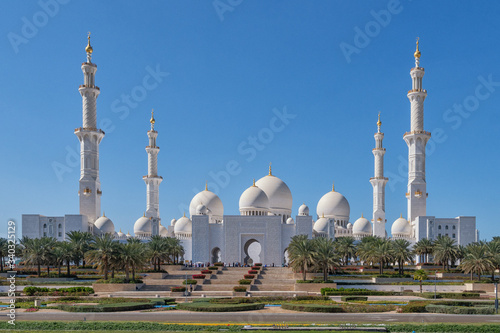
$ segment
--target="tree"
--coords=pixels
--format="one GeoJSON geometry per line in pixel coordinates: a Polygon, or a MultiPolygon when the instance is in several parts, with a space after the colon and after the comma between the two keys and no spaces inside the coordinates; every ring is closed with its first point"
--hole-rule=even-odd
{"type": "Polygon", "coordinates": [[[356,250],[355,239],[352,237],[340,237],[336,239],[335,238],[334,244],[335,250],[341,257],[344,265],[348,265],[349,261],[350,258],[355,256],[356,254],[356,250]]]}
{"type": "Polygon", "coordinates": [[[160,265],[162,260],[168,259],[168,248],[167,243],[169,241],[159,235],[155,235],[151,237],[151,238],[148,244],[148,256],[152,262],[154,271],[159,271],[161,266],[160,265]]]}
{"type": "Polygon", "coordinates": [[[376,261],[380,264],[379,270],[379,274],[383,274],[384,265],[394,260],[394,250],[391,241],[387,239],[379,239],[372,244],[375,246],[374,251],[374,257],[376,261]]]}
{"type": "Polygon", "coordinates": [[[375,248],[376,248],[376,243],[380,241],[380,238],[373,236],[368,236],[363,238],[362,238],[361,242],[357,245],[357,249],[356,254],[363,263],[369,263],[372,267],[374,262],[377,260],[375,248]]]}
{"type": "Polygon", "coordinates": [[[80,264],[80,260],[82,260],[82,265],[85,266],[85,253],[90,250],[91,246],[94,239],[91,233],[87,232],[77,231],[71,231],[66,234],[68,237],[70,243],[72,244],[74,257],[74,261],[77,266],[80,264]]]}
{"type": "Polygon", "coordinates": [[[0,238],[0,272],[4,273],[5,258],[8,254],[8,240],[5,238],[0,238]]]}
{"type": "Polygon", "coordinates": [[[323,279],[325,283],[328,279],[328,273],[330,269],[334,270],[340,266],[340,257],[336,254],[333,240],[329,238],[325,237],[317,237],[312,241],[314,249],[313,254],[314,266],[322,270],[323,274],[323,279]]]}
{"type": "Polygon", "coordinates": [[[427,238],[423,238],[415,244],[413,249],[416,254],[420,256],[420,262],[429,262],[429,255],[433,253],[434,244],[431,240],[427,238]]]}
{"type": "Polygon", "coordinates": [[[50,237],[34,238],[23,237],[21,240],[22,250],[22,256],[28,265],[37,265],[37,275],[40,276],[41,274],[41,265],[47,265],[48,275],[50,272],[50,264],[52,260],[52,251],[56,241],[55,239],[50,237]]]}
{"type": "Polygon", "coordinates": [[[481,275],[494,269],[494,264],[491,256],[488,251],[488,247],[484,244],[478,243],[472,243],[467,246],[465,251],[465,255],[459,267],[466,273],[470,273],[472,281],[474,272],[478,275],[478,279],[480,282],[481,275]]]}
{"type": "Polygon", "coordinates": [[[492,276],[491,277],[492,281],[495,280],[495,269],[496,269],[500,268],[500,240],[498,241],[494,240],[486,244],[488,254],[490,257],[492,261],[493,266],[491,272],[492,272],[492,276]]]}
{"type": "Polygon", "coordinates": [[[290,265],[294,271],[301,271],[304,282],[306,279],[307,275],[306,275],[308,268],[314,264],[314,248],[313,241],[307,238],[307,235],[297,235],[292,237],[291,241],[288,247],[290,265]]]}
{"type": "Polygon", "coordinates": [[[420,283],[420,293],[422,293],[422,282],[425,280],[427,280],[428,276],[425,270],[421,269],[415,271],[413,276],[414,280],[418,280],[420,283]]]}
{"type": "Polygon", "coordinates": [[[59,242],[56,247],[60,251],[60,255],[59,255],[62,262],[62,263],[66,262],[67,274],[68,278],[71,274],[70,268],[71,261],[73,261],[75,256],[74,251],[74,247],[70,242],[66,241],[62,242],[59,242]]]}
{"type": "Polygon", "coordinates": [[[395,239],[392,243],[394,259],[398,264],[398,271],[399,275],[403,275],[404,271],[403,264],[404,266],[404,262],[413,262],[413,251],[410,250],[410,242],[404,239],[395,239]]]}
{"type": "Polygon", "coordinates": [[[454,263],[459,257],[459,252],[458,248],[455,244],[455,240],[452,239],[448,236],[438,236],[434,243],[433,253],[434,259],[437,263],[443,264],[443,268],[449,270],[450,266],[450,263],[454,263]]]}
{"type": "Polygon", "coordinates": [[[100,236],[95,236],[94,241],[91,245],[91,249],[85,253],[85,260],[91,262],[98,267],[100,272],[104,274],[104,279],[107,280],[108,278],[109,269],[112,264],[112,257],[116,254],[117,250],[118,243],[114,241],[114,237],[107,233],[100,236]]]}
{"type": "Polygon", "coordinates": [[[129,275],[131,269],[132,271],[132,279],[135,280],[135,269],[144,265],[145,259],[144,253],[145,251],[145,247],[142,243],[130,242],[129,243],[121,244],[119,245],[117,253],[117,266],[121,266],[125,272],[125,281],[129,283],[129,275]]]}

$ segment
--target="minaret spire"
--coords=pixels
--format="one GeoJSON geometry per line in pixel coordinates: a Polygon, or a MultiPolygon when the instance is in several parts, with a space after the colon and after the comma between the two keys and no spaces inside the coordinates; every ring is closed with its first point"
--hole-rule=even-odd
{"type": "Polygon", "coordinates": [[[154,116],[154,110],[152,110],[150,122],[151,128],[147,133],[149,140],[149,145],[145,147],[148,155],[148,174],[142,178],[147,186],[147,206],[145,215],[152,220],[152,235],[158,235],[159,233],[160,216],[159,209],[159,186],[163,179],[158,174],[157,156],[160,150],[160,149],[156,144],[156,139],[158,135],[158,132],[154,130],[155,121],[154,116]]]}
{"type": "Polygon", "coordinates": [[[411,105],[411,131],[404,134],[404,139],[408,146],[409,153],[408,176],[408,184],[406,196],[408,200],[408,210],[407,219],[411,222],[418,216],[426,216],[426,200],[427,196],[425,174],[425,147],[431,135],[429,132],[424,131],[424,101],[427,96],[427,91],[423,89],[422,82],[425,71],[419,64],[421,54],[419,48],[419,39],[417,38],[416,50],[414,54],[415,62],[415,67],[411,69],[410,74],[412,81],[412,88],[407,95],[411,105]]]}
{"type": "Polygon", "coordinates": [[[385,225],[386,221],[385,214],[385,188],[388,178],[384,177],[384,157],[386,150],[383,146],[382,142],[385,134],[381,132],[381,127],[382,123],[380,119],[380,113],[379,111],[377,125],[377,131],[374,136],[375,140],[375,147],[372,151],[374,158],[374,177],[370,178],[370,182],[373,187],[373,215],[372,219],[373,227],[373,236],[385,237],[385,225]]]}
{"type": "Polygon", "coordinates": [[[80,214],[87,216],[90,231],[93,231],[93,224],[100,215],[101,207],[100,200],[102,192],[101,193],[99,174],[99,145],[104,135],[104,131],[97,129],[96,110],[96,101],[101,89],[95,85],[95,74],[98,67],[90,61],[93,50],[90,44],[90,32],[88,35],[88,44],[85,49],[87,56],[87,61],[82,64],[81,68],[84,75],[84,84],[79,86],[79,91],[82,97],[82,117],[83,122],[82,127],[75,129],[75,133],[80,141],[81,157],[81,164],[79,186],[80,214]]]}

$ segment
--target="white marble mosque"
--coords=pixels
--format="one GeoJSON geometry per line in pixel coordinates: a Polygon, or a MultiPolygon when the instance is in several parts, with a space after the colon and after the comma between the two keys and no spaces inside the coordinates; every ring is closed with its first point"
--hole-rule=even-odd
{"type": "MultiPolygon", "coordinates": [[[[66,233],[75,230],[87,231],[98,235],[104,233],[113,234],[120,242],[134,236],[147,242],[152,235],[179,238],[185,249],[185,260],[196,262],[232,262],[246,263],[257,262],[280,265],[286,260],[286,250],[293,235],[305,234],[311,237],[342,237],[351,236],[358,240],[370,235],[386,237],[385,187],[389,179],[384,176],[384,155],[382,125],[379,114],[375,136],[374,161],[374,177],[370,178],[373,189],[373,211],[371,219],[361,216],[354,223],[350,223],[350,206],[348,200],[333,188],[322,196],[316,205],[316,214],[311,215],[309,207],[302,203],[296,216],[292,216],[292,193],[285,182],[273,174],[270,166],[267,174],[242,192],[239,202],[240,215],[224,215],[224,207],[220,198],[206,187],[192,198],[189,208],[189,214],[173,220],[166,226],[162,225],[159,209],[159,187],[163,179],[158,174],[157,156],[160,150],[157,143],[158,132],[154,130],[155,120],[152,112],[150,122],[150,129],[147,133],[149,141],[146,150],[148,158],[148,174],[143,177],[147,191],[146,212],[134,223],[134,235],[116,232],[114,224],[101,210],[100,199],[102,194],[99,176],[99,145],[104,137],[104,132],[97,128],[96,100],[100,91],[95,84],[96,64],[92,63],[92,49],[89,37],[86,49],[87,61],[81,65],[85,83],[78,88],[83,100],[83,125],[74,131],[81,144],[81,169],[79,185],[80,214],[57,217],[27,214],[22,216],[23,236],[34,237],[50,236],[64,241],[66,233]]],[[[427,199],[425,171],[425,146],[432,134],[424,130],[424,101],[428,93],[421,84],[425,71],[420,65],[420,52],[418,46],[414,54],[415,67],[410,70],[412,88],[407,95],[410,102],[411,129],[403,135],[409,151],[409,165],[407,194],[407,217],[400,216],[391,224],[391,238],[404,239],[414,243],[424,238],[434,239],[439,235],[448,235],[461,246],[478,240],[475,217],[463,216],[452,218],[438,218],[427,215],[426,206],[427,199]]]]}

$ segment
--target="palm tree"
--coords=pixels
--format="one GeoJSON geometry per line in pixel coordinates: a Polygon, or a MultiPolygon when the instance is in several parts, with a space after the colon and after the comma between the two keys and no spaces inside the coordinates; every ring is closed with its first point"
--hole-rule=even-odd
{"type": "Polygon", "coordinates": [[[398,271],[399,275],[403,275],[404,271],[404,270],[403,266],[404,262],[412,262],[413,260],[413,253],[409,248],[411,244],[410,243],[410,242],[404,239],[397,239],[392,242],[392,246],[394,251],[394,259],[398,264],[398,271]]]}
{"type": "Polygon", "coordinates": [[[340,266],[340,257],[336,254],[333,240],[327,237],[319,237],[314,239],[313,243],[314,249],[313,255],[314,263],[315,267],[321,269],[323,273],[323,279],[325,283],[328,279],[328,274],[329,270],[333,269],[334,270],[340,266]]]}
{"type": "Polygon", "coordinates": [[[484,244],[478,243],[472,243],[467,246],[465,256],[460,265],[461,269],[466,273],[471,273],[471,281],[473,278],[473,273],[477,273],[478,277],[479,282],[482,273],[488,272],[495,268],[491,256],[488,251],[488,247],[484,244]]]}
{"type": "Polygon", "coordinates": [[[455,262],[459,256],[459,252],[458,248],[455,244],[455,240],[452,239],[448,236],[438,236],[434,243],[433,255],[436,262],[442,264],[444,269],[449,270],[450,264],[455,262]]]}
{"type": "Polygon", "coordinates": [[[363,238],[362,238],[361,242],[357,245],[356,255],[360,258],[359,259],[363,261],[363,263],[369,263],[373,268],[373,264],[377,259],[375,254],[375,250],[376,244],[380,239],[380,238],[373,236],[368,236],[363,238]]]}
{"type": "Polygon", "coordinates": [[[50,237],[34,238],[23,237],[21,240],[22,250],[22,256],[28,265],[37,265],[37,275],[40,276],[41,274],[41,265],[47,264],[48,275],[50,272],[50,264],[52,260],[52,251],[56,241],[55,239],[50,237]]]}
{"type": "Polygon", "coordinates": [[[80,260],[82,260],[82,265],[85,266],[85,253],[90,250],[90,246],[93,241],[93,237],[91,233],[87,232],[77,231],[71,231],[66,234],[69,240],[73,247],[74,261],[77,266],[80,264],[80,260]]]}
{"type": "Polygon", "coordinates": [[[487,250],[493,264],[492,273],[492,278],[491,276],[492,281],[495,280],[495,270],[499,268],[500,268],[500,241],[495,241],[493,240],[486,244],[487,250]]]}
{"type": "Polygon", "coordinates": [[[4,273],[4,266],[5,262],[4,260],[6,256],[7,258],[8,252],[8,240],[5,238],[0,238],[0,272],[4,273]]]}
{"type": "Polygon", "coordinates": [[[379,270],[379,274],[383,274],[384,265],[390,262],[393,262],[394,256],[394,250],[391,241],[387,239],[379,239],[373,243],[374,247],[374,257],[376,261],[380,264],[379,270]]]}
{"type": "Polygon", "coordinates": [[[355,241],[354,237],[340,237],[336,239],[335,238],[334,244],[336,252],[337,253],[341,256],[344,265],[348,265],[349,261],[349,258],[354,257],[356,253],[356,248],[355,241]]]}
{"type": "Polygon", "coordinates": [[[148,245],[148,256],[153,264],[154,271],[159,271],[161,266],[160,265],[162,260],[165,260],[168,256],[168,251],[167,240],[159,235],[153,235],[148,245]]]}
{"type": "Polygon", "coordinates": [[[61,261],[61,265],[62,264],[66,263],[67,272],[66,273],[68,277],[71,275],[70,267],[71,261],[73,261],[75,256],[74,253],[74,245],[67,241],[63,241],[58,243],[55,249],[59,251],[58,256],[61,261]]]}
{"type": "Polygon", "coordinates": [[[414,252],[418,255],[420,256],[420,262],[429,262],[429,255],[433,253],[433,250],[434,244],[431,240],[427,238],[423,238],[414,245],[414,252]]]}
{"type": "Polygon", "coordinates": [[[142,243],[130,242],[124,244],[120,244],[118,248],[117,263],[124,269],[126,277],[125,278],[126,282],[129,282],[129,275],[131,268],[133,273],[133,280],[135,280],[135,269],[143,265],[145,261],[144,251],[145,251],[144,245],[142,243]]]}
{"type": "Polygon", "coordinates": [[[313,241],[307,238],[307,235],[297,235],[292,237],[291,241],[288,247],[289,259],[290,265],[294,271],[302,271],[302,276],[304,281],[306,281],[307,273],[308,268],[314,264],[314,246],[313,241]]]}
{"type": "Polygon", "coordinates": [[[415,271],[413,276],[414,280],[419,280],[420,284],[420,293],[422,293],[422,282],[425,280],[427,280],[428,276],[425,270],[421,269],[415,271]]]}
{"type": "Polygon", "coordinates": [[[85,253],[85,260],[94,263],[104,275],[104,279],[107,280],[108,276],[109,269],[112,264],[111,260],[115,254],[117,250],[117,245],[118,243],[114,241],[114,237],[107,233],[100,236],[95,236],[90,250],[85,253]]]}

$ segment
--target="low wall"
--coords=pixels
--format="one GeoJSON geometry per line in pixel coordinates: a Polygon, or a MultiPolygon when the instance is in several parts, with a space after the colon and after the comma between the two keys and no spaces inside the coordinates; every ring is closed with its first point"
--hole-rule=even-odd
{"type": "Polygon", "coordinates": [[[155,272],[157,273],[151,272],[149,273],[141,273],[142,277],[143,275],[145,279],[165,279],[168,275],[168,273],[160,272],[155,272]]]}
{"type": "Polygon", "coordinates": [[[123,283],[123,284],[101,283],[94,283],[96,284],[92,284],[92,287],[96,293],[99,292],[108,292],[127,291],[135,291],[141,288],[144,284],[123,283]]]}
{"type": "Polygon", "coordinates": [[[372,283],[391,283],[408,282],[415,282],[414,279],[410,278],[384,278],[374,277],[370,280],[372,280],[372,283]]]}
{"type": "Polygon", "coordinates": [[[493,292],[495,291],[495,287],[493,283],[489,284],[479,283],[465,283],[465,290],[468,291],[478,291],[493,292]]]}
{"type": "Polygon", "coordinates": [[[337,288],[337,284],[335,283],[296,283],[294,288],[294,292],[295,291],[318,292],[319,293],[322,287],[323,288],[337,288]]]}

